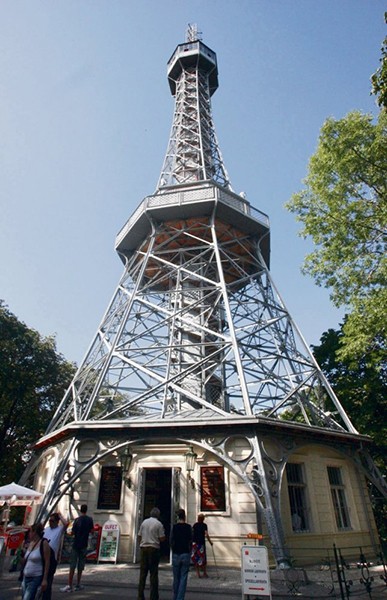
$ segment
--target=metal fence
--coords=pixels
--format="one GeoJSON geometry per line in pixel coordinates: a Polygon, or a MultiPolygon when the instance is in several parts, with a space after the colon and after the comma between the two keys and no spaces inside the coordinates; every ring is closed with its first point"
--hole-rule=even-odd
{"type": "Polygon", "coordinates": [[[385,557],[381,548],[376,554],[373,548],[353,547],[339,548],[335,545],[328,549],[306,548],[303,552],[306,556],[301,556],[297,548],[297,560],[292,561],[290,568],[272,573],[273,596],[288,597],[296,596],[309,599],[328,598],[335,598],[343,600],[354,600],[359,598],[372,599],[387,598],[387,570],[385,557]],[[312,565],[301,566],[309,563],[311,555],[315,556],[320,552],[321,559],[312,565]],[[282,596],[285,591],[286,596],[282,596]]]}

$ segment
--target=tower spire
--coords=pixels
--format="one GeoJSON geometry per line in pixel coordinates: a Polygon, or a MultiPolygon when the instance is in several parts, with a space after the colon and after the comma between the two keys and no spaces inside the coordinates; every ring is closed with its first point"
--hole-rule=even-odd
{"type": "Polygon", "coordinates": [[[175,109],[169,142],[157,189],[162,193],[166,187],[196,183],[202,181],[212,181],[231,190],[229,178],[223,162],[216,135],[211,112],[211,97],[218,87],[218,73],[216,53],[200,41],[197,26],[190,24],[187,30],[186,42],[178,46],[168,62],[168,79],[171,93],[175,98],[175,109]]]}
{"type": "Polygon", "coordinates": [[[186,36],[186,42],[194,42],[198,40],[201,40],[201,36],[202,34],[198,30],[197,24],[189,23],[187,27],[186,36]]]}

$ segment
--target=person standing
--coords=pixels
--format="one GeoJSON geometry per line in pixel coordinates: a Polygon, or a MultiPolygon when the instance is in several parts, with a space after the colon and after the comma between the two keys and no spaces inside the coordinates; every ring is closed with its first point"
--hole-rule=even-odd
{"type": "Polygon", "coordinates": [[[22,585],[22,600],[34,600],[39,586],[43,593],[46,591],[48,582],[48,575],[50,564],[50,548],[47,540],[43,540],[43,526],[40,522],[31,526],[29,542],[24,558],[22,585]]]}
{"type": "Polygon", "coordinates": [[[162,524],[159,520],[160,514],[160,510],[155,507],[150,511],[150,517],[144,520],[141,525],[139,531],[138,536],[140,543],[140,550],[141,554],[140,565],[140,573],[138,591],[138,600],[145,600],[144,593],[148,571],[150,574],[150,600],[159,600],[158,579],[158,569],[160,558],[160,543],[166,539],[164,528],[162,524]]]}
{"type": "Polygon", "coordinates": [[[203,513],[199,513],[197,522],[193,526],[193,536],[192,557],[191,557],[194,564],[197,575],[200,579],[200,569],[203,573],[203,577],[208,577],[207,571],[206,540],[212,545],[213,544],[209,536],[207,526],[204,522],[205,517],[203,513]]]}
{"type": "Polygon", "coordinates": [[[46,539],[54,552],[55,558],[55,564],[50,566],[50,572],[48,576],[48,583],[46,591],[42,594],[42,600],[51,600],[53,580],[58,561],[63,536],[68,525],[68,521],[58,512],[56,513],[52,513],[49,517],[48,525],[44,530],[44,539],[46,539]]]}
{"type": "Polygon", "coordinates": [[[74,538],[70,556],[70,567],[68,583],[65,587],[61,588],[61,592],[70,592],[83,589],[81,585],[81,578],[85,565],[88,542],[89,535],[94,526],[93,519],[87,515],[88,508],[86,504],[82,504],[80,508],[81,515],[74,520],[72,531],[74,538]],[[73,589],[73,580],[76,568],[77,570],[77,584],[73,589]]]}
{"type": "Polygon", "coordinates": [[[178,522],[173,525],[171,532],[171,539],[173,575],[173,588],[174,600],[184,600],[190,563],[192,544],[192,529],[190,525],[186,523],[186,515],[184,510],[180,509],[177,514],[178,522]]]}

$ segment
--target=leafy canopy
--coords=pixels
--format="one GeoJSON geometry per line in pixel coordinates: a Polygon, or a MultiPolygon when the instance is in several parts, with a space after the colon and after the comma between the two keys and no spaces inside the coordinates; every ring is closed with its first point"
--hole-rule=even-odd
{"type": "Polygon", "coordinates": [[[29,458],[28,446],[44,434],[45,430],[75,371],[75,366],[65,360],[63,356],[57,352],[54,337],[44,338],[36,331],[27,327],[0,301],[0,485],[19,480],[29,458]]]}
{"type": "Polygon", "coordinates": [[[345,326],[341,325],[339,330],[330,329],[322,334],[320,341],[320,345],[311,347],[314,355],[356,428],[361,433],[371,436],[373,440],[373,455],[386,458],[387,452],[387,431],[385,427],[385,417],[387,413],[387,363],[381,363],[379,359],[379,352],[375,350],[358,360],[342,357],[339,351],[344,337],[343,330],[345,326]]]}
{"type": "MultiPolygon", "coordinates": [[[[385,425],[385,419],[387,412],[387,363],[380,361],[379,350],[372,350],[358,360],[342,357],[340,351],[341,346],[344,336],[345,323],[338,331],[331,329],[321,335],[320,345],[312,347],[315,357],[358,431],[372,437],[373,442],[370,449],[376,464],[382,472],[385,468],[387,455],[387,431],[385,425]]],[[[371,494],[378,530],[382,540],[387,540],[387,506],[380,494],[375,488],[371,487],[371,494]]]]}
{"type": "Polygon", "coordinates": [[[301,232],[302,237],[311,236],[316,248],[306,257],[302,272],[312,275],[318,285],[323,285],[331,290],[331,298],[335,305],[349,307],[350,313],[345,324],[342,352],[355,356],[376,347],[384,351],[386,347],[385,307],[387,303],[387,132],[387,112],[381,111],[378,122],[374,123],[371,116],[353,111],[340,120],[329,118],[322,127],[317,150],[310,160],[308,174],[304,181],[305,187],[302,191],[293,195],[287,207],[303,225],[301,232]]]}
{"type": "MultiPolygon", "coordinates": [[[[387,38],[386,36],[382,44],[381,51],[380,65],[376,72],[372,75],[371,79],[372,87],[372,92],[377,98],[377,102],[380,108],[387,110],[387,38]]],[[[387,11],[384,15],[385,22],[387,23],[387,11]]]]}

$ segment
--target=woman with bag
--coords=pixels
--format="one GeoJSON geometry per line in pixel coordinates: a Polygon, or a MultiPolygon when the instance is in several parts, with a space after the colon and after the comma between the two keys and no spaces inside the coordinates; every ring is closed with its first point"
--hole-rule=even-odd
{"type": "Polygon", "coordinates": [[[40,522],[31,526],[30,531],[30,541],[24,556],[24,564],[22,574],[22,600],[35,600],[38,588],[40,587],[42,592],[46,591],[48,574],[50,563],[50,547],[48,541],[43,538],[44,527],[40,522]]]}

